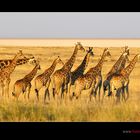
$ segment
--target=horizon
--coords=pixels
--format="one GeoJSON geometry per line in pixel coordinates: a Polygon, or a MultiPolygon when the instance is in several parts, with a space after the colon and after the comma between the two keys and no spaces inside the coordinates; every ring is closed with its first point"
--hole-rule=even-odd
{"type": "Polygon", "coordinates": [[[82,39],[74,38],[75,39],[69,38],[70,39],[62,38],[50,38],[52,39],[44,38],[38,38],[28,39],[30,38],[24,39],[26,38],[18,39],[8,39],[4,38],[6,39],[0,39],[0,46],[7,47],[13,46],[18,47],[16,46],[26,47],[30,46],[31,47],[70,47],[75,46],[75,43],[80,42],[84,46],[101,47],[121,47],[125,46],[134,47],[140,47],[140,39],[137,38],[133,39],[126,39],[120,38],[122,39],[115,38],[117,39],[111,38],[113,39],[105,38],[107,39],[99,38],[88,38],[90,39],[84,38],[86,39],[80,38],[82,39]]]}

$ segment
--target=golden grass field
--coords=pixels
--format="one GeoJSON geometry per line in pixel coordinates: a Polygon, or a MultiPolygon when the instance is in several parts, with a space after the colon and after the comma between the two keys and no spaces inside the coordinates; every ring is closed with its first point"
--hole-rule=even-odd
{"type": "MultiPolygon", "coordinates": [[[[51,122],[64,121],[71,122],[75,121],[82,122],[124,122],[135,122],[140,121],[140,88],[139,90],[140,84],[140,60],[136,65],[135,69],[132,72],[130,76],[130,98],[126,103],[122,103],[118,105],[115,105],[112,100],[110,100],[106,97],[103,104],[94,101],[88,102],[89,97],[84,91],[80,99],[76,101],[75,100],[71,102],[67,99],[61,103],[61,104],[51,98],[50,104],[44,104],[43,101],[44,89],[41,89],[40,94],[41,99],[40,102],[37,102],[34,90],[34,78],[32,82],[32,87],[30,96],[30,100],[24,100],[23,95],[21,95],[18,102],[14,100],[11,94],[14,82],[17,80],[22,78],[32,70],[34,66],[30,64],[26,64],[21,66],[16,67],[15,71],[11,74],[10,93],[10,99],[5,99],[0,96],[0,121],[21,122],[31,121],[32,122],[51,122]]],[[[73,53],[74,47],[16,47],[18,46],[12,47],[6,47],[0,46],[0,59],[12,59],[18,50],[22,48],[23,52],[26,56],[29,54],[33,54],[37,59],[39,56],[40,60],[41,70],[37,74],[37,75],[41,74],[44,70],[50,66],[55,58],[59,55],[64,62],[68,60],[73,53]]],[[[103,81],[105,75],[110,69],[120,55],[122,48],[113,47],[109,49],[112,55],[112,57],[105,62],[102,69],[103,81]]],[[[102,53],[104,48],[99,48],[97,47],[93,49],[95,56],[90,58],[90,61],[87,70],[97,64],[102,53]]],[[[86,53],[79,51],[77,57],[76,61],[72,69],[73,70],[80,64],[84,57],[86,53]]],[[[140,53],[140,48],[130,48],[130,61],[134,56],[135,54],[140,53]]],[[[61,68],[60,64],[56,69],[61,68]]]]}

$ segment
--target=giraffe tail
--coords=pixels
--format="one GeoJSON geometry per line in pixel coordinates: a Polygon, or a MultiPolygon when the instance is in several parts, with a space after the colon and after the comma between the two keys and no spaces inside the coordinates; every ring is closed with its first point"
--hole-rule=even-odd
{"type": "Polygon", "coordinates": [[[38,93],[38,91],[39,90],[35,89],[35,92],[38,93]]]}
{"type": "Polygon", "coordinates": [[[12,92],[12,95],[15,96],[15,94],[16,93],[12,92]]]}
{"type": "Polygon", "coordinates": [[[112,91],[110,91],[108,95],[109,96],[113,95],[112,94],[112,91]]]}

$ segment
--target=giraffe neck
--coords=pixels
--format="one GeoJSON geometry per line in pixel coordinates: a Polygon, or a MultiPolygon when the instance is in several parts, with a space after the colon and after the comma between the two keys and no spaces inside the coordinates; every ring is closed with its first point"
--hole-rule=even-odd
{"type": "Polygon", "coordinates": [[[90,55],[89,53],[87,55],[86,53],[86,57],[85,55],[83,62],[82,60],[81,66],[80,64],[72,73],[71,71],[71,84],[73,85],[76,79],[80,77],[82,75],[83,75],[84,72],[88,64],[90,55]]]}
{"type": "Polygon", "coordinates": [[[26,64],[29,60],[29,58],[25,58],[21,59],[18,59],[17,62],[17,67],[19,65],[26,64]]]}
{"type": "Polygon", "coordinates": [[[16,55],[11,62],[6,68],[2,69],[3,71],[7,71],[9,74],[13,72],[16,66],[17,62],[17,61],[19,57],[20,56],[16,55]]]}
{"type": "Polygon", "coordinates": [[[119,67],[122,62],[123,58],[123,53],[119,58],[116,63],[115,63],[110,71],[112,73],[116,72],[117,71],[119,67]]]}
{"type": "Polygon", "coordinates": [[[131,73],[134,68],[136,63],[138,60],[138,55],[136,55],[127,67],[120,72],[123,74],[123,75],[128,77],[131,73]]]}
{"type": "Polygon", "coordinates": [[[123,53],[122,54],[113,66],[109,72],[108,72],[106,77],[110,77],[112,74],[116,73],[119,69],[120,65],[123,61],[124,60],[123,53]]]}
{"type": "Polygon", "coordinates": [[[58,59],[55,59],[50,67],[44,71],[44,74],[48,74],[48,73],[52,74],[54,72],[57,62],[56,60],[58,59]]]}
{"type": "Polygon", "coordinates": [[[105,60],[106,55],[105,55],[104,51],[103,53],[100,60],[97,65],[96,65],[94,69],[98,72],[100,72],[102,69],[103,64],[105,60]]]}
{"type": "Polygon", "coordinates": [[[25,80],[30,81],[33,79],[37,72],[38,68],[37,69],[38,65],[36,65],[31,72],[24,77],[25,80]]]}
{"type": "Polygon", "coordinates": [[[82,62],[72,73],[74,73],[83,74],[87,66],[88,66],[90,55],[91,54],[87,53],[82,62]]]}
{"type": "Polygon", "coordinates": [[[77,46],[76,45],[73,53],[71,57],[65,64],[62,69],[66,71],[67,72],[69,72],[71,69],[75,61],[76,57],[76,56],[78,52],[77,46]]]}
{"type": "MultiPolygon", "coordinates": [[[[12,63],[12,60],[10,59],[6,59],[8,60],[0,60],[0,67],[1,71],[2,69],[7,67],[8,66],[12,63]]],[[[18,59],[16,63],[16,66],[20,65],[25,64],[29,61],[29,58],[26,58],[22,59],[18,59]]]]}
{"type": "Polygon", "coordinates": [[[118,67],[118,71],[120,71],[125,68],[126,62],[127,61],[126,58],[124,58],[121,63],[119,69],[118,67]]]}

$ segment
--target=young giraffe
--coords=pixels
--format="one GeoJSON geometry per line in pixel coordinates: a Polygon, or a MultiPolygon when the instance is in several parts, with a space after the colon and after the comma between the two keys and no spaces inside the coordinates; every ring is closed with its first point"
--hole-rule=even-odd
{"type": "MultiPolygon", "coordinates": [[[[35,60],[34,56],[32,56],[28,58],[27,57],[21,58],[23,59],[18,59],[16,64],[17,66],[22,65],[28,63],[28,62],[33,63],[35,62],[35,60]]],[[[12,60],[10,59],[6,59],[8,60],[0,60],[0,69],[1,71],[4,67],[5,68],[11,64],[12,60]]]]}
{"type": "MultiPolygon", "coordinates": [[[[101,66],[99,63],[99,67],[100,71],[96,74],[95,79],[96,77],[96,81],[94,93],[95,98],[96,100],[97,91],[98,89],[98,97],[100,102],[100,93],[102,85],[102,76],[101,72],[103,64],[105,60],[105,57],[104,59],[101,64],[101,66]]],[[[111,57],[110,51],[108,54],[107,52],[107,57],[111,57]]],[[[96,69],[96,68],[95,67],[95,69],[96,69]]]]}
{"type": "Polygon", "coordinates": [[[2,91],[2,96],[7,94],[9,98],[9,86],[11,79],[10,77],[16,66],[17,62],[17,61],[19,58],[19,57],[23,56],[22,50],[19,50],[19,51],[15,56],[12,61],[7,67],[3,68],[0,72],[0,84],[2,91]]]}
{"type": "Polygon", "coordinates": [[[103,96],[102,101],[103,101],[105,94],[105,92],[108,88],[108,97],[110,93],[110,80],[113,75],[113,74],[118,73],[120,72],[118,71],[121,71],[125,66],[126,62],[128,59],[129,52],[129,48],[127,47],[126,46],[123,52],[119,58],[108,73],[107,74],[104,82],[103,83],[103,96]]]}
{"type": "Polygon", "coordinates": [[[64,95],[64,90],[65,92],[65,89],[67,94],[68,87],[68,83],[69,81],[71,68],[73,67],[74,62],[75,62],[78,51],[78,50],[82,50],[85,51],[85,50],[80,42],[78,42],[75,47],[74,51],[70,59],[66,62],[62,68],[56,71],[55,72],[52,76],[52,80],[50,81],[52,81],[53,97],[55,98],[56,93],[58,95],[60,91],[61,99],[64,95]]]}
{"type": "Polygon", "coordinates": [[[129,77],[131,73],[134,68],[136,63],[138,60],[140,56],[138,53],[132,60],[129,65],[125,68],[118,74],[114,74],[110,81],[110,83],[111,89],[110,94],[112,94],[113,90],[116,90],[116,96],[117,98],[116,103],[120,102],[120,95],[122,91],[122,95],[125,100],[125,101],[129,98],[129,92],[128,90],[129,86],[128,88],[129,84],[129,77]],[[127,93],[127,98],[125,99],[125,95],[124,92],[125,88],[127,93]]]}
{"type": "Polygon", "coordinates": [[[79,76],[83,75],[84,72],[87,67],[89,62],[90,56],[94,56],[94,54],[92,50],[94,49],[90,47],[89,46],[89,50],[87,50],[87,53],[84,58],[82,62],[74,71],[70,73],[70,80],[68,90],[69,88],[70,99],[71,97],[71,86],[74,85],[76,78],[77,80],[79,76]]]}
{"type": "Polygon", "coordinates": [[[55,69],[56,65],[59,64],[64,65],[64,64],[60,58],[59,56],[53,61],[52,65],[41,74],[35,78],[35,90],[38,101],[39,101],[39,93],[40,89],[44,86],[46,89],[45,90],[44,99],[44,103],[45,101],[47,93],[48,95],[48,97],[50,101],[50,96],[48,88],[49,88],[50,83],[51,79],[50,78],[55,69]]]}
{"type": "Polygon", "coordinates": [[[73,94],[74,97],[75,95],[77,100],[78,98],[81,94],[82,90],[88,90],[89,88],[90,95],[90,99],[91,101],[91,97],[93,93],[94,91],[95,93],[94,89],[96,84],[97,78],[96,78],[99,73],[100,75],[102,67],[106,57],[109,56],[111,56],[109,51],[108,48],[105,48],[104,50],[101,58],[97,65],[94,67],[90,68],[86,74],[80,76],[75,82],[75,92],[73,94]]]}
{"type": "Polygon", "coordinates": [[[15,82],[13,90],[12,95],[18,100],[20,94],[23,93],[24,93],[24,97],[26,100],[26,92],[28,91],[27,95],[28,93],[28,100],[29,98],[31,87],[32,86],[31,83],[32,79],[34,78],[37,72],[40,68],[40,65],[38,60],[37,59],[36,64],[32,71],[23,78],[19,80],[18,80],[15,82]]]}

